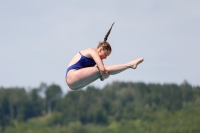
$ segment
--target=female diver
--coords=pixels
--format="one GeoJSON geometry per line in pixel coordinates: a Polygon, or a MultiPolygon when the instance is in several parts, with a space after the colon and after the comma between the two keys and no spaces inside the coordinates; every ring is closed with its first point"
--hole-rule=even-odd
{"type": "Polygon", "coordinates": [[[105,37],[103,42],[100,42],[96,49],[92,48],[90,48],[82,50],[73,57],[68,66],[68,68],[66,74],[66,82],[71,90],[78,90],[86,86],[99,78],[100,78],[102,82],[103,80],[108,78],[110,75],[114,75],[123,71],[129,68],[131,68],[136,69],[137,65],[142,62],[145,58],[139,58],[135,60],[129,62],[125,64],[116,65],[110,66],[105,66],[102,61],[102,60],[107,58],[111,53],[112,50],[110,45],[107,41],[107,39],[114,23],[113,23],[111,27],[105,37]]]}

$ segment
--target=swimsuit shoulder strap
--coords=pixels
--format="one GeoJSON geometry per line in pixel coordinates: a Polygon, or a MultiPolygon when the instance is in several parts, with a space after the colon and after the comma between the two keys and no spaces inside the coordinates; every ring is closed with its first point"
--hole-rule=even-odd
{"type": "Polygon", "coordinates": [[[81,56],[84,56],[80,53],[82,52],[79,52],[81,56]]]}

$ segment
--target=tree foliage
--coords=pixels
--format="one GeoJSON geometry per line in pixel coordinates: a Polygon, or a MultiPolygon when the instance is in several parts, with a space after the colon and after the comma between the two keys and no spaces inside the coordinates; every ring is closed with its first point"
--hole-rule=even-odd
{"type": "Polygon", "coordinates": [[[45,96],[41,96],[41,86],[33,89],[29,92],[26,92],[24,88],[0,88],[0,132],[8,133],[13,131],[16,133],[29,133],[36,132],[41,133],[45,132],[60,133],[67,132],[72,133],[88,133],[92,132],[101,133],[119,133],[123,132],[132,133],[134,132],[141,133],[149,132],[147,133],[166,133],[170,132],[173,133],[200,132],[200,115],[199,111],[200,107],[200,87],[196,86],[192,86],[185,80],[181,85],[173,84],[147,84],[140,82],[136,83],[132,82],[116,82],[111,83],[100,89],[93,86],[88,86],[86,90],[74,91],[70,91],[64,95],[61,88],[57,85],[54,84],[49,86],[43,85],[45,96]]]}

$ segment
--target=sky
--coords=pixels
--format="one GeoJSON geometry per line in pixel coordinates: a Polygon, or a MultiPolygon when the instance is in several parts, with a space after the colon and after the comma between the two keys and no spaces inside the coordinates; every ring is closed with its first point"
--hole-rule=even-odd
{"type": "Polygon", "coordinates": [[[33,88],[38,87],[42,82],[48,85],[55,84],[60,85],[64,92],[70,91],[65,82],[65,73],[68,65],[73,56],[82,49],[91,48],[95,48],[104,37],[113,22],[115,23],[107,41],[112,45],[112,53],[104,62],[105,65],[110,65],[123,64],[140,57],[144,57],[144,62],[138,66],[137,70],[129,69],[119,74],[110,76],[108,80],[102,81],[98,80],[90,84],[100,88],[114,81],[154,83],[164,84],[171,83],[182,84],[185,80],[193,86],[200,86],[200,0],[168,0],[164,1],[156,0],[125,0],[121,1],[117,0],[87,0],[81,1],[75,0],[71,1],[67,0],[36,0],[32,1],[22,0],[18,1],[12,0],[0,1],[0,86],[5,87],[18,87],[33,88]]]}

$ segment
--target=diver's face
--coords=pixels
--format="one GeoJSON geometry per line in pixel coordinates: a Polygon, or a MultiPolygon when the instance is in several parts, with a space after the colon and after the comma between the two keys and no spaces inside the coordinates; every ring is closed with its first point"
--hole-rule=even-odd
{"type": "Polygon", "coordinates": [[[104,49],[101,47],[100,46],[99,51],[98,53],[101,59],[102,60],[107,58],[111,53],[111,51],[109,50],[104,49]]]}

